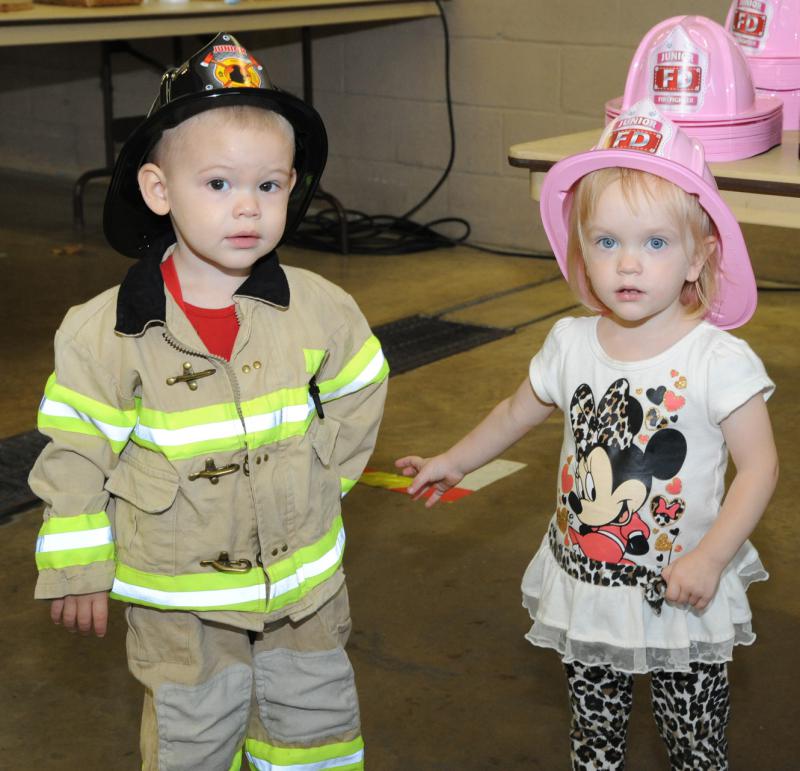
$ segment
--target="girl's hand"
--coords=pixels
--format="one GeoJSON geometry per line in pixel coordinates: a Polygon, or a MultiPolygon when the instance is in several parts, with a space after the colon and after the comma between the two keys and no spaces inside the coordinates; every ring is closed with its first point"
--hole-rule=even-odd
{"type": "Polygon", "coordinates": [[[407,456],[395,461],[395,466],[402,471],[403,476],[415,477],[407,492],[416,500],[426,495],[428,491],[432,491],[424,506],[431,508],[442,496],[445,492],[460,482],[464,478],[464,473],[455,467],[447,458],[446,454],[428,458],[422,458],[418,456],[407,456]]]}
{"type": "Polygon", "coordinates": [[[725,566],[719,564],[698,548],[684,556],[679,558],[662,571],[662,576],[667,582],[667,589],[664,597],[668,602],[676,604],[689,604],[697,610],[703,610],[712,600],[717,590],[721,574],[725,566]]]}
{"type": "Polygon", "coordinates": [[[96,636],[101,638],[105,636],[108,624],[108,591],[102,591],[83,595],[68,595],[62,598],[54,599],[51,603],[51,620],[57,625],[62,623],[69,631],[74,632],[76,628],[82,635],[87,636],[93,629],[96,636]]]}

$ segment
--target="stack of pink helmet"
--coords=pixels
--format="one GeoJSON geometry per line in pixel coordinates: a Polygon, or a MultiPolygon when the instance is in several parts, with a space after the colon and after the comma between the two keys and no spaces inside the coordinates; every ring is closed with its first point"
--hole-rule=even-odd
{"type": "Polygon", "coordinates": [[[733,37],[717,22],[702,16],[676,16],[659,23],[644,36],[630,65],[624,95],[606,103],[606,119],[610,121],[642,99],[650,99],[660,111],[680,126],[685,132],[703,143],[707,161],[731,161],[760,154],[781,142],[783,107],[780,98],[756,93],[745,56],[733,37]]]}
{"type": "Polygon", "coordinates": [[[781,98],[784,106],[783,129],[788,130],[800,130],[800,4],[795,0],[733,0],[725,24],[740,45],[745,54],[757,93],[781,98]]]}

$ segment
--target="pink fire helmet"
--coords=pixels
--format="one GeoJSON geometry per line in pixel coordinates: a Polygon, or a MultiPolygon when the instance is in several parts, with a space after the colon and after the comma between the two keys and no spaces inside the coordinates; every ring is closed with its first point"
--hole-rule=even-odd
{"type": "Polygon", "coordinates": [[[746,58],[734,39],[720,24],[705,16],[673,16],[654,26],[642,39],[634,55],[628,72],[622,104],[623,111],[643,99],[650,98],[660,111],[683,121],[735,121],[750,120],[769,113],[781,104],[778,100],[760,97],[755,94],[746,58]]]}
{"type": "Polygon", "coordinates": [[[733,0],[727,15],[725,26],[733,35],[747,56],[777,58],[800,58],[800,4],[795,0],[733,0]]]}
{"type": "Polygon", "coordinates": [[[725,25],[737,41],[746,56],[756,93],[761,95],[779,97],[783,103],[783,130],[794,130],[800,129],[800,3],[796,0],[732,0],[725,25]]]}
{"type": "Polygon", "coordinates": [[[625,167],[650,173],[670,181],[688,193],[695,195],[716,226],[719,235],[720,267],[717,302],[705,318],[722,329],[736,328],[747,322],[754,313],[757,302],[756,283],[741,229],[733,214],[721,197],[714,178],[705,161],[703,146],[662,114],[650,100],[642,100],[621,114],[605,128],[596,147],[586,152],[568,157],[555,164],[547,174],[542,187],[540,208],[543,225],[562,273],[567,277],[567,240],[574,185],[584,176],[602,168],[625,167]]]}

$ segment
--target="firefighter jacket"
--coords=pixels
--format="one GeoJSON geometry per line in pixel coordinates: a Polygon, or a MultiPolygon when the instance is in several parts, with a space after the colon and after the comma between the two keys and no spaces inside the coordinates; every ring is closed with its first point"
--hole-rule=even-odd
{"type": "Polygon", "coordinates": [[[38,415],[38,429],[51,439],[30,472],[30,487],[45,503],[44,522],[37,540],[37,598],[55,598],[110,589],[112,598],[163,609],[192,611],[205,618],[255,630],[279,617],[301,618],[317,609],[341,587],[344,543],[340,498],[355,484],[372,451],[383,409],[388,368],[379,344],[353,299],[337,286],[306,270],[280,266],[275,252],[259,262],[233,298],[240,325],[230,362],[209,353],[181,309],[164,287],[157,258],[137,262],[120,285],[69,311],[55,337],[55,371],[48,380],[38,415]]]}

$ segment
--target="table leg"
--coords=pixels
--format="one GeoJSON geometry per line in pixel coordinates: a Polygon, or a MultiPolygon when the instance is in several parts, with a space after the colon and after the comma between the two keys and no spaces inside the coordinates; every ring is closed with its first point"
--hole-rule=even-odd
{"type": "MultiPolygon", "coordinates": [[[[114,118],[113,103],[113,88],[112,53],[126,53],[148,65],[160,73],[166,69],[163,64],[136,50],[126,41],[104,41],[101,45],[100,83],[103,109],[103,127],[105,166],[85,172],[78,179],[73,188],[73,226],[76,231],[83,231],[85,226],[83,201],[86,184],[93,179],[112,176],[115,159],[115,142],[125,140],[132,130],[145,116],[114,118]]],[[[182,61],[180,37],[173,37],[173,55],[176,65],[182,61]]]]}

